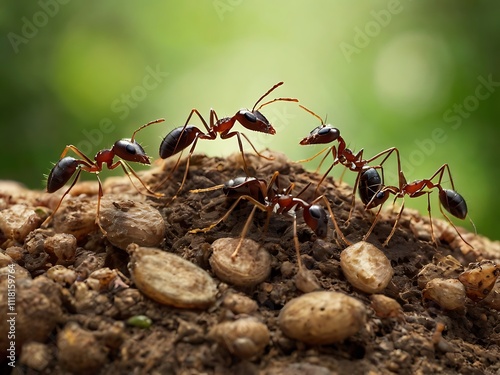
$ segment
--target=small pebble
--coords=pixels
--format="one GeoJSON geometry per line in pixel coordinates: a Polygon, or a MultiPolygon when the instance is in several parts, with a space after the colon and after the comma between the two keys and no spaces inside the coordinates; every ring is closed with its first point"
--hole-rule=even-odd
{"type": "Polygon", "coordinates": [[[422,292],[423,298],[430,300],[438,304],[442,308],[446,310],[456,310],[464,307],[466,298],[464,285],[458,279],[452,279],[434,278],[428,282],[425,288],[422,292]]]}
{"type": "Polygon", "coordinates": [[[132,255],[128,266],[132,279],[139,290],[148,297],[160,303],[181,308],[207,308],[215,302],[217,291],[216,284],[207,272],[196,265],[174,254],[163,251],[159,249],[142,247],[132,244],[126,250],[132,255]]]}
{"type": "Polygon", "coordinates": [[[44,244],[45,251],[49,254],[55,255],[58,258],[57,263],[67,265],[74,263],[76,251],[77,245],[77,240],[73,235],[64,233],[58,233],[53,236],[45,239],[44,244]]]}
{"type": "Polygon", "coordinates": [[[262,353],[263,349],[270,343],[270,334],[266,325],[260,322],[255,318],[249,317],[220,323],[211,328],[208,334],[208,337],[222,345],[230,352],[240,358],[245,359],[251,359],[262,353]]]}
{"type": "Polygon", "coordinates": [[[363,303],[354,298],[341,293],[328,291],[317,291],[302,295],[289,301],[283,308],[280,313],[278,319],[278,325],[285,335],[289,337],[312,345],[319,344],[329,344],[342,341],[358,332],[364,324],[366,319],[366,309],[363,303]]]}
{"type": "Polygon", "coordinates": [[[78,241],[83,239],[90,233],[97,229],[96,222],[97,203],[95,198],[83,197],[66,197],[60,209],[56,213],[53,220],[53,224],[54,230],[58,233],[63,233],[72,234],[78,241]]]}
{"type": "Polygon", "coordinates": [[[61,265],[56,265],[47,270],[46,275],[47,277],[57,283],[64,285],[66,284],[69,285],[73,284],[76,281],[77,275],[76,271],[72,269],[69,269],[61,265]]]}
{"type": "Polygon", "coordinates": [[[381,318],[403,318],[403,313],[401,305],[397,301],[392,298],[379,294],[374,294],[370,296],[371,302],[371,306],[377,316],[381,318]]]}
{"type": "Polygon", "coordinates": [[[341,252],[340,259],[340,265],[347,280],[356,288],[367,293],[378,293],[384,290],[391,280],[394,272],[389,260],[383,252],[373,245],[367,242],[362,241],[348,247],[341,252]]]}
{"type": "Polygon", "coordinates": [[[132,243],[138,244],[139,246],[152,247],[158,246],[164,238],[166,229],[164,220],[159,211],[148,204],[144,202],[138,202],[130,200],[116,199],[107,198],[102,200],[100,214],[100,224],[107,233],[105,237],[115,246],[124,250],[132,243]]]}
{"type": "MultiPolygon", "coordinates": [[[[12,240],[19,243],[23,243],[26,236],[32,231],[39,227],[42,221],[41,217],[39,217],[33,209],[23,204],[16,204],[3,210],[0,216],[0,230],[7,239],[12,240]]],[[[3,248],[7,247],[4,243],[3,248]]]]}
{"type": "Polygon", "coordinates": [[[250,239],[244,239],[241,247],[236,257],[232,259],[232,255],[240,240],[239,238],[220,238],[212,243],[212,248],[213,252],[209,261],[213,271],[219,279],[232,285],[243,287],[252,287],[262,282],[267,279],[271,271],[271,258],[268,252],[256,242],[250,239]]]}
{"type": "Polygon", "coordinates": [[[107,360],[107,356],[108,350],[102,341],[97,339],[95,333],[82,329],[75,322],[70,322],[58,333],[57,340],[57,354],[60,365],[67,371],[74,373],[96,373],[104,365],[107,360]]]}
{"type": "Polygon", "coordinates": [[[223,305],[230,310],[235,314],[250,314],[258,310],[258,305],[256,301],[244,295],[232,293],[225,297],[223,301],[223,305]]]}

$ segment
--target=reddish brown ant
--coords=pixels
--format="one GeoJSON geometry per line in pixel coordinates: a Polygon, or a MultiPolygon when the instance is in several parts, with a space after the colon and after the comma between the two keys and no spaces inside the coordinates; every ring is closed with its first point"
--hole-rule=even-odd
{"type": "MultiPolygon", "coordinates": [[[[263,107],[277,101],[284,101],[299,102],[294,98],[276,98],[262,104],[256,109],[257,105],[268,95],[285,82],[279,82],[269,89],[265,94],[260,97],[254,105],[251,111],[247,109],[241,109],[233,116],[219,119],[214,109],[210,109],[210,113],[209,126],[197,109],[192,109],[184,125],[176,128],[166,135],[160,145],[159,153],[161,158],[165,159],[182,151],[192,144],[187,159],[185,172],[180,186],[172,200],[180,193],[185,182],[190,164],[190,160],[199,139],[215,140],[218,133],[222,139],[226,139],[236,136],[238,141],[239,149],[243,159],[243,167],[246,174],[249,175],[247,166],[244,155],[241,136],[245,138],[257,155],[268,160],[272,160],[272,157],[267,157],[258,152],[255,147],[244,133],[237,131],[230,131],[237,121],[244,127],[250,130],[264,133],[274,135],[276,131],[267,119],[258,111],[263,107]],[[193,114],[196,114],[203,124],[206,130],[206,134],[196,126],[188,124],[193,114]]],[[[181,154],[169,175],[158,185],[160,186],[171,177],[179,165],[181,157],[181,154]]]]}
{"type": "MultiPolygon", "coordinates": [[[[400,186],[385,186],[376,169],[372,168],[367,168],[361,175],[359,187],[359,192],[366,209],[370,209],[375,207],[380,206],[375,218],[369,230],[362,239],[366,240],[371,233],[377,221],[383,205],[390,195],[394,195],[394,203],[398,197],[403,199],[401,207],[398,213],[392,229],[382,246],[387,246],[394,233],[401,216],[404,209],[404,199],[405,195],[414,198],[427,194],[429,220],[431,228],[431,234],[433,242],[437,243],[434,234],[431,214],[430,195],[433,190],[438,188],[440,204],[440,211],[446,219],[453,227],[458,235],[468,246],[472,247],[462,236],[456,227],[442,209],[442,206],[452,215],[462,220],[466,218],[468,212],[465,199],[456,191],[448,164],[444,164],[428,179],[418,180],[408,183],[402,171],[400,171],[399,176],[400,186]],[[447,172],[449,177],[452,189],[444,189],[441,184],[445,172],[447,172]],[[438,176],[437,183],[432,182],[438,176]]],[[[469,219],[471,223],[474,227],[473,221],[469,219]]]]}
{"type": "MultiPolygon", "coordinates": [[[[360,177],[369,166],[371,162],[384,156],[381,162],[373,168],[381,169],[383,165],[393,152],[396,154],[398,172],[401,171],[401,165],[399,151],[397,148],[393,147],[385,150],[368,159],[363,159],[363,154],[364,150],[362,149],[355,154],[352,150],[348,148],[345,141],[340,134],[340,130],[325,122],[320,116],[302,105],[298,105],[303,109],[320,120],[321,125],[313,129],[308,136],[304,138],[300,141],[300,145],[325,144],[337,141],[339,146],[333,145],[322,150],[308,159],[300,160],[299,163],[311,161],[318,156],[328,150],[330,151],[333,157],[333,162],[322,177],[315,190],[316,195],[320,186],[335,165],[340,163],[350,170],[357,173],[353,191],[351,208],[347,222],[347,225],[351,218],[355,203],[355,193],[360,181],[360,177]]],[[[317,169],[319,169],[330,152],[326,152],[317,169]]]]}
{"type": "Polygon", "coordinates": [[[287,189],[280,189],[277,180],[280,172],[275,172],[272,177],[269,183],[264,180],[251,177],[239,177],[230,181],[223,185],[219,185],[206,189],[199,189],[190,191],[196,193],[214,190],[222,187],[225,194],[229,197],[236,198],[236,200],[224,215],[218,220],[206,228],[190,230],[189,233],[207,232],[229,217],[229,216],[241,200],[245,200],[251,202],[254,206],[247,220],[240,236],[240,240],[236,248],[231,257],[234,259],[237,255],[252,221],[252,219],[257,208],[267,213],[266,222],[264,228],[264,234],[267,230],[271,213],[275,212],[279,214],[290,214],[293,218],[293,234],[299,272],[302,270],[299,245],[297,233],[296,210],[302,207],[304,221],[318,236],[323,238],[327,236],[328,216],[324,208],[317,204],[321,200],[323,200],[333,221],[337,233],[340,237],[347,245],[351,244],[343,235],[336,222],[333,212],[327,199],[322,195],[316,198],[310,203],[298,198],[311,184],[306,185],[299,194],[293,197],[291,193],[295,185],[292,183],[287,189]]]}
{"type": "Polygon", "coordinates": [[[136,142],[135,137],[136,133],[148,126],[165,121],[163,119],[157,119],[139,127],[132,135],[131,139],[122,139],[115,142],[111,149],[103,149],[96,154],[93,161],[88,157],[74,145],[67,145],[60,156],[60,160],[55,164],[47,178],[47,192],[52,193],[63,187],[71,178],[76,173],[75,177],[69,188],[65,191],[55,209],[42,225],[46,227],[59,208],[64,198],[76,184],[82,171],[96,174],[99,188],[98,197],[96,221],[103,233],[106,233],[99,223],[100,200],[103,195],[102,185],[99,177],[99,173],[105,164],[110,170],[121,166],[135,188],[141,192],[134,183],[131,177],[132,174],[147,191],[146,195],[157,197],[164,196],[162,194],[151,191],[127,162],[137,162],[143,164],[150,164],[150,159],[140,144],[136,142]],[[82,159],[77,159],[65,155],[71,150],[82,159]],[[115,156],[121,158],[114,162],[115,156]]]}

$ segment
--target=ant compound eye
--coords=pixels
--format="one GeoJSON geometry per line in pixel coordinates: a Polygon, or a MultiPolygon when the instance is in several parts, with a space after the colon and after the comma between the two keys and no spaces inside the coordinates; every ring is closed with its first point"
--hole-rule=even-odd
{"type": "Polygon", "coordinates": [[[314,205],[310,207],[309,211],[312,217],[318,220],[323,216],[323,211],[321,207],[316,205],[314,205]]]}
{"type": "Polygon", "coordinates": [[[243,114],[245,118],[245,119],[251,122],[256,122],[257,120],[256,116],[251,112],[247,111],[243,114]]]}
{"type": "Polygon", "coordinates": [[[135,155],[137,151],[135,147],[131,144],[127,144],[126,147],[126,151],[130,154],[135,155]]]}
{"type": "Polygon", "coordinates": [[[331,128],[326,127],[322,127],[318,132],[319,135],[324,135],[328,134],[331,130],[331,128]]]}

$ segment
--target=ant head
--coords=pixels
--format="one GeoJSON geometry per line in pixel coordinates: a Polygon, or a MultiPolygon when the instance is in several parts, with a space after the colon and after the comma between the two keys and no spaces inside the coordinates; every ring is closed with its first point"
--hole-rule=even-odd
{"type": "Polygon", "coordinates": [[[308,136],[304,138],[300,141],[300,145],[317,144],[324,144],[332,142],[340,138],[340,130],[336,128],[329,124],[325,124],[325,121],[318,115],[311,110],[302,105],[299,104],[299,107],[303,109],[321,121],[321,125],[313,129],[308,136]]]}
{"type": "Polygon", "coordinates": [[[112,148],[112,152],[117,156],[125,161],[136,162],[144,164],[150,164],[150,159],[140,144],[138,144],[135,140],[127,139],[123,139],[116,141],[112,148]]]}
{"type": "Polygon", "coordinates": [[[257,179],[253,177],[244,177],[240,176],[230,180],[225,183],[223,189],[229,189],[236,188],[242,185],[248,181],[253,181],[257,179]]]}
{"type": "Polygon", "coordinates": [[[381,205],[385,203],[385,202],[389,197],[391,191],[389,190],[382,190],[373,195],[369,202],[365,203],[366,205],[366,209],[370,209],[381,205]]]}
{"type": "Polygon", "coordinates": [[[308,209],[304,209],[304,219],[307,224],[315,233],[318,237],[323,238],[327,236],[328,226],[328,216],[324,208],[319,205],[313,204],[308,209]]]}
{"type": "Polygon", "coordinates": [[[73,175],[77,169],[81,162],[76,159],[72,157],[64,157],[57,162],[52,169],[47,179],[47,192],[52,193],[60,189],[73,175]]]}
{"type": "Polygon", "coordinates": [[[276,131],[264,115],[261,114],[258,110],[250,111],[247,109],[242,109],[236,113],[234,117],[241,125],[250,130],[264,133],[273,135],[276,134],[276,131]]]}
{"type": "Polygon", "coordinates": [[[325,144],[330,143],[340,138],[340,130],[332,126],[327,124],[327,125],[323,124],[323,125],[317,127],[312,130],[308,136],[304,138],[300,141],[300,145],[317,144],[325,144]]]}
{"type": "Polygon", "coordinates": [[[455,191],[450,189],[442,189],[439,193],[439,198],[441,203],[449,213],[456,217],[460,219],[465,219],[467,215],[468,211],[465,199],[461,195],[455,191]]]}

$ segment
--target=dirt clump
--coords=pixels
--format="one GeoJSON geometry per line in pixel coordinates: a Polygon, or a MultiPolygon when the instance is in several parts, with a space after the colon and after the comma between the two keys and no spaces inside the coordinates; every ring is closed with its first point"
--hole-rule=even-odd
{"type": "MultiPolygon", "coordinates": [[[[298,269],[291,216],[272,213],[266,233],[266,213],[257,209],[245,235],[269,261],[263,281],[243,283],[227,278],[223,281],[212,268],[212,244],[219,239],[238,239],[254,206],[244,199],[225,220],[207,232],[189,233],[195,229],[205,229],[225,214],[234,201],[228,200],[221,189],[193,194],[189,190],[215,187],[243,174],[240,154],[221,159],[193,154],[185,186],[175,200],[169,200],[177,191],[184,172],[183,164],[159,190],[165,198],[144,197],[131,186],[127,178],[110,178],[104,182],[104,224],[110,240],[95,223],[97,186],[92,182],[79,183],[64,202],[47,229],[39,228],[62,195],[28,190],[12,182],[0,182],[0,312],[0,347],[3,353],[10,353],[8,311],[17,313],[15,321],[15,373],[66,374],[174,374],[223,374],[227,373],[264,374],[457,374],[494,374],[500,372],[500,317],[498,312],[500,244],[460,229],[462,235],[475,249],[468,247],[446,221],[433,219],[438,246],[431,242],[429,218],[406,208],[388,247],[381,246],[391,231],[396,215],[385,209],[367,242],[381,250],[392,268],[390,282],[382,287],[358,289],[349,282],[341,268],[341,252],[347,247],[336,234],[330,221],[327,238],[319,238],[297,214],[297,232],[304,275],[313,280],[308,294],[296,287],[298,269]],[[305,295],[325,292],[343,294],[362,312],[353,329],[335,339],[309,339],[307,326],[290,328],[280,329],[280,313],[286,305],[305,295]],[[168,298],[157,298],[164,276],[175,287],[177,274],[175,269],[161,271],[162,265],[178,264],[153,258],[159,252],[171,253],[190,263],[205,276],[199,279],[214,294],[197,308],[189,304],[172,304],[168,298]],[[458,305],[442,304],[438,280],[451,280],[443,283],[461,285],[458,305]],[[142,273],[142,260],[126,245],[135,238],[143,250],[151,275],[142,273]],[[483,273],[471,280],[470,271],[486,269],[483,273]],[[14,285],[15,298],[8,299],[9,285],[14,285]],[[127,212],[144,215],[127,221],[127,212]],[[436,298],[425,298],[431,285],[436,298]]],[[[357,202],[349,226],[345,226],[351,207],[352,187],[327,177],[320,190],[328,200],[342,232],[350,243],[359,243],[371,225],[374,215],[357,202]]],[[[308,171],[277,153],[273,162],[251,155],[245,155],[252,176],[268,181],[278,170],[280,188],[295,184],[295,194],[311,183],[299,198],[312,202],[314,189],[321,176],[308,171]]],[[[139,174],[151,188],[166,177],[175,162],[167,161],[139,174]]],[[[324,315],[322,302],[311,300],[306,307],[312,312],[303,319],[319,319],[338,310],[342,321],[345,312],[336,305],[324,315]]],[[[329,322],[313,321],[319,335],[323,324],[335,331],[329,322]]],[[[9,358],[2,357],[2,370],[12,370],[9,358]]],[[[182,278],[177,286],[190,285],[182,278]]]]}

